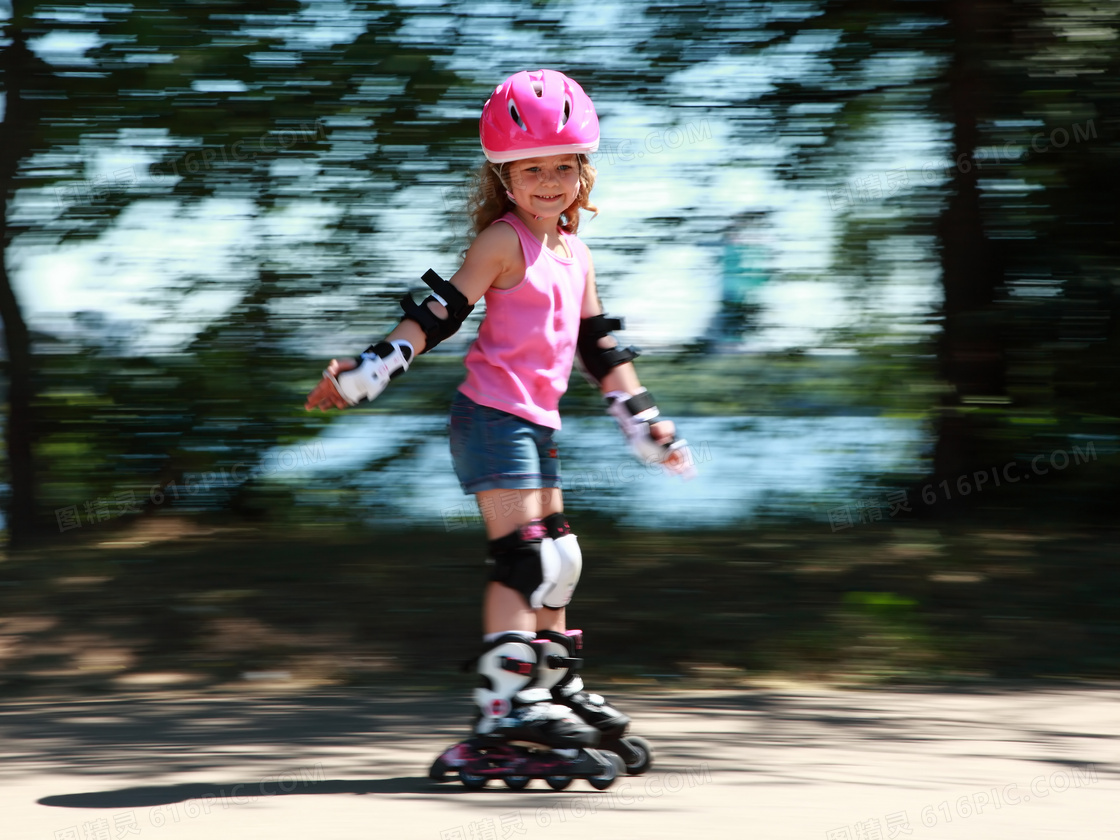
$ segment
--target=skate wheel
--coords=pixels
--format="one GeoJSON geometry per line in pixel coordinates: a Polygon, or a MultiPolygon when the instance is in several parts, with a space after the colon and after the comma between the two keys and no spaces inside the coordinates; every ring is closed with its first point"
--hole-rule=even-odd
{"type": "Polygon", "coordinates": [[[547,783],[553,790],[561,791],[570,786],[573,780],[572,777],[566,776],[550,776],[545,778],[547,783]]]}
{"type": "Polygon", "coordinates": [[[484,775],[470,773],[464,768],[459,768],[459,778],[462,784],[467,788],[471,790],[480,790],[484,788],[488,781],[488,777],[484,775]]]}
{"type": "Polygon", "coordinates": [[[604,751],[599,752],[607,761],[607,767],[602,774],[588,778],[588,782],[597,790],[605,790],[613,784],[617,777],[625,772],[625,765],[620,756],[613,753],[604,751]]]}
{"type": "Polygon", "coordinates": [[[519,791],[524,789],[528,785],[532,778],[528,776],[506,776],[503,780],[508,788],[519,791]]]}
{"type": "Polygon", "coordinates": [[[438,782],[442,782],[447,780],[450,767],[441,758],[437,758],[433,763],[430,768],[428,775],[431,780],[438,782]]]}
{"type": "Polygon", "coordinates": [[[631,775],[640,775],[648,771],[652,765],[652,746],[646,739],[636,736],[627,736],[623,741],[637,757],[631,759],[625,766],[627,773],[631,775]]]}

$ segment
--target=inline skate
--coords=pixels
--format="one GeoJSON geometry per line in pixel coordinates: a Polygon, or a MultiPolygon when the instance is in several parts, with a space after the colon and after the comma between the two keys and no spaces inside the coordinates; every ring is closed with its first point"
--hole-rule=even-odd
{"type": "Polygon", "coordinates": [[[522,790],[533,779],[544,779],[554,790],[565,790],[575,778],[584,778],[597,790],[606,790],[625,769],[621,757],[595,748],[600,739],[599,730],[577,717],[568,707],[555,703],[550,689],[539,684],[543,671],[542,659],[548,642],[541,640],[529,641],[517,634],[506,634],[494,641],[477,660],[481,683],[473,695],[479,712],[472,737],[449,748],[436,759],[428,774],[434,781],[445,781],[454,772],[465,787],[480,790],[492,779],[501,779],[509,789],[522,790]]]}
{"type": "Polygon", "coordinates": [[[586,692],[582,680],[576,671],[584,662],[576,655],[582,648],[582,630],[570,630],[565,632],[539,631],[537,641],[546,643],[544,659],[544,686],[550,688],[554,702],[570,708],[581,720],[597,729],[600,734],[599,747],[616,753],[624,762],[628,775],[639,775],[648,771],[652,764],[652,749],[648,741],[641,737],[628,734],[630,718],[613,707],[600,695],[586,692]]]}

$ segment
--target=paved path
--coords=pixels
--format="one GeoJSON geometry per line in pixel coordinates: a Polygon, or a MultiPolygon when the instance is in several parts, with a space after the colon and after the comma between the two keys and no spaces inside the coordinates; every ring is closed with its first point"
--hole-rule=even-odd
{"type": "Polygon", "coordinates": [[[659,764],[648,776],[627,778],[601,793],[581,781],[559,794],[537,782],[521,793],[497,786],[472,794],[456,783],[436,785],[424,776],[432,757],[455,738],[469,711],[462,697],[352,690],[266,696],[228,693],[109,696],[5,701],[0,707],[0,839],[5,840],[240,840],[418,838],[429,840],[566,840],[570,838],[762,838],[766,840],[950,840],[1023,840],[1120,838],[1120,690],[1115,687],[1036,687],[848,692],[799,688],[613,695],[638,721],[635,730],[654,741],[659,764]]]}

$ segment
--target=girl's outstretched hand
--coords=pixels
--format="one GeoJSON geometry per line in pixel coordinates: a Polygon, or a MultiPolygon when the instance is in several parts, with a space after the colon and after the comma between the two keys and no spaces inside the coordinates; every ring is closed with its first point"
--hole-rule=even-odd
{"type": "Polygon", "coordinates": [[[673,422],[669,420],[660,420],[650,424],[650,434],[654,441],[664,446],[672,443],[675,438],[675,426],[673,422]]]}
{"type": "MultiPolygon", "coordinates": [[[[663,446],[670,446],[675,440],[675,426],[672,421],[664,420],[650,424],[650,434],[657,443],[663,446]]],[[[682,474],[688,465],[687,450],[675,449],[670,451],[661,463],[671,472],[678,474],[682,474]]]]}
{"type": "Polygon", "coordinates": [[[332,377],[343,371],[350,370],[358,365],[355,359],[333,359],[329,364],[322,379],[308,396],[304,406],[307,411],[317,408],[322,411],[332,408],[346,408],[350,405],[339,393],[332,379],[327,376],[327,373],[332,377]]]}
{"type": "Polygon", "coordinates": [[[605,394],[608,413],[614,417],[636,457],[644,463],[660,465],[669,472],[687,479],[696,476],[687,441],[676,437],[675,425],[671,421],[659,419],[660,413],[651,396],[645,388],[640,388],[632,394],[625,391],[610,391],[605,394]]]}
{"type": "Polygon", "coordinates": [[[656,443],[671,448],[660,463],[666,470],[687,480],[694,478],[696,473],[690,449],[685,441],[676,440],[675,426],[671,421],[665,420],[650,424],[650,433],[656,443]]]}

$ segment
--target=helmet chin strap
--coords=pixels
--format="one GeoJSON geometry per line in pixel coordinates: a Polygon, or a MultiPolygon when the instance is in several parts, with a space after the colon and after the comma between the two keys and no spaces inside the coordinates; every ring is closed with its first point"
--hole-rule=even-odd
{"type": "MultiPolygon", "coordinates": [[[[506,190],[506,194],[510,201],[516,206],[518,206],[516,200],[513,195],[509,190],[506,190]]],[[[535,215],[534,213],[534,220],[540,220],[543,216],[535,215]]]]}
{"type": "MultiPolygon", "coordinates": [[[[502,171],[501,166],[492,164],[491,168],[499,178],[504,188],[505,186],[505,180],[502,171]]],[[[509,200],[515,207],[518,206],[517,202],[511,191],[507,188],[505,192],[509,200]]],[[[534,219],[539,221],[542,217],[534,214],[534,219]]]]}

